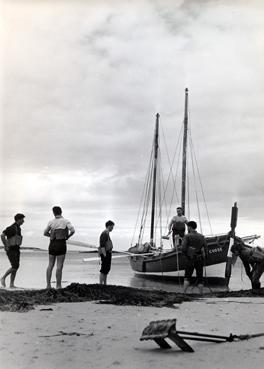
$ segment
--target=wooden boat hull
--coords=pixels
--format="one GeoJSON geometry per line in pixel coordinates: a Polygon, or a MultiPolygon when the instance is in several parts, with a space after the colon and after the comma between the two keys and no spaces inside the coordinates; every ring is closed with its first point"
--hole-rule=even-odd
{"type": "MultiPolygon", "coordinates": [[[[172,272],[185,269],[187,261],[186,257],[179,251],[178,256],[175,249],[169,251],[158,254],[143,256],[137,255],[129,257],[131,267],[134,271],[146,273],[153,273],[172,272]]],[[[208,249],[208,256],[206,259],[205,265],[208,266],[221,263],[226,262],[229,245],[230,238],[229,234],[210,237],[206,237],[208,249]]]]}

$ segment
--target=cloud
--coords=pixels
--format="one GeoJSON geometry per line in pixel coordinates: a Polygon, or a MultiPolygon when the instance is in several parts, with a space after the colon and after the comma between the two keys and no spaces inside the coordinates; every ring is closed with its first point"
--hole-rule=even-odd
{"type": "MultiPolygon", "coordinates": [[[[190,87],[189,114],[192,136],[206,196],[214,217],[223,216],[235,198],[251,213],[260,216],[263,176],[262,170],[263,144],[263,66],[264,50],[261,36],[263,32],[262,3],[256,0],[249,3],[241,0],[234,4],[227,1],[140,1],[74,1],[37,2],[23,1],[4,2],[3,30],[4,36],[2,67],[2,112],[1,129],[4,139],[1,143],[3,183],[2,192],[2,211],[5,215],[22,205],[34,213],[44,211],[58,201],[75,214],[98,208],[97,216],[126,218],[129,225],[134,220],[143,184],[152,141],[156,113],[160,112],[169,152],[173,154],[183,119],[184,87],[190,87]]],[[[164,150],[163,157],[166,166],[166,155],[164,150]]],[[[83,222],[78,214],[78,221],[83,222]]]]}

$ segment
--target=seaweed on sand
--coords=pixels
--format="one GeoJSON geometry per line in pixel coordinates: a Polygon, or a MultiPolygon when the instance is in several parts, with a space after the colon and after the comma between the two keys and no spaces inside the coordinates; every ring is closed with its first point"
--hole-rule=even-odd
{"type": "Polygon", "coordinates": [[[0,292],[0,310],[21,311],[26,311],[26,305],[29,309],[34,307],[34,305],[42,305],[54,303],[67,302],[98,301],[102,303],[109,303],[119,305],[155,306],[160,307],[164,306],[173,307],[174,304],[178,304],[184,301],[190,301],[191,297],[181,294],[171,293],[163,291],[139,289],[135,288],[111,285],[87,284],[72,283],[72,284],[63,289],[21,290],[6,290],[2,289],[0,292]]]}
{"type": "MultiPolygon", "coordinates": [[[[158,290],[150,290],[128,287],[111,285],[87,284],[72,283],[65,288],[56,290],[54,289],[30,290],[0,290],[0,310],[19,311],[27,311],[34,308],[34,305],[43,305],[62,302],[73,302],[96,301],[100,303],[105,303],[119,305],[144,306],[165,307],[174,307],[174,304],[179,304],[185,301],[191,301],[201,297],[196,295],[185,295],[183,294],[158,290]]],[[[230,291],[206,294],[202,295],[206,298],[215,297],[221,298],[234,297],[264,297],[264,288],[257,291],[251,290],[230,291]]]]}

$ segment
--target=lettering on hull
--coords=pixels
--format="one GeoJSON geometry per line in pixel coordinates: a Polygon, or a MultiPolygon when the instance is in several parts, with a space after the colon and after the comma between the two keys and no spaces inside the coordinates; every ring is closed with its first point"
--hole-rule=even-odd
{"type": "Polygon", "coordinates": [[[222,248],[221,247],[217,247],[219,248],[216,248],[208,250],[208,253],[212,254],[220,252],[222,252],[222,248]]]}

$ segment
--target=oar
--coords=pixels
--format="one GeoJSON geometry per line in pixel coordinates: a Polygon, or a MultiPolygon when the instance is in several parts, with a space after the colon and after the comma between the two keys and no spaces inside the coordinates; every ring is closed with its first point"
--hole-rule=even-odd
{"type": "MultiPolygon", "coordinates": [[[[123,255],[114,256],[114,258],[121,257],[134,256],[143,257],[152,255],[155,253],[145,253],[139,254],[133,253],[126,251],[115,251],[115,253],[118,253],[123,255]]],[[[97,246],[80,241],[77,241],[69,240],[66,242],[70,245],[76,246],[80,246],[86,248],[94,249],[97,250],[98,248],[97,246]]],[[[83,261],[89,261],[96,260],[99,258],[84,258],[83,261]]]]}
{"type": "Polygon", "coordinates": [[[228,287],[232,271],[232,253],[231,249],[234,243],[235,234],[235,230],[237,223],[238,212],[237,203],[235,202],[231,212],[231,222],[230,227],[231,225],[230,238],[229,245],[225,270],[225,281],[226,287],[228,287]]]}
{"type": "Polygon", "coordinates": [[[253,242],[261,237],[262,236],[258,235],[254,234],[255,235],[245,236],[240,238],[244,241],[243,242],[253,243],[251,242],[253,242]]]}
{"type": "MultiPolygon", "coordinates": [[[[96,261],[100,260],[100,256],[96,256],[98,257],[84,258],[83,257],[83,261],[86,262],[96,261]]],[[[113,258],[111,259],[120,258],[127,257],[127,255],[116,255],[111,257],[113,258]]]]}
{"type": "Polygon", "coordinates": [[[94,245],[90,244],[80,241],[78,241],[68,240],[67,243],[74,246],[80,246],[86,248],[94,249],[98,249],[98,247],[94,245]]]}

